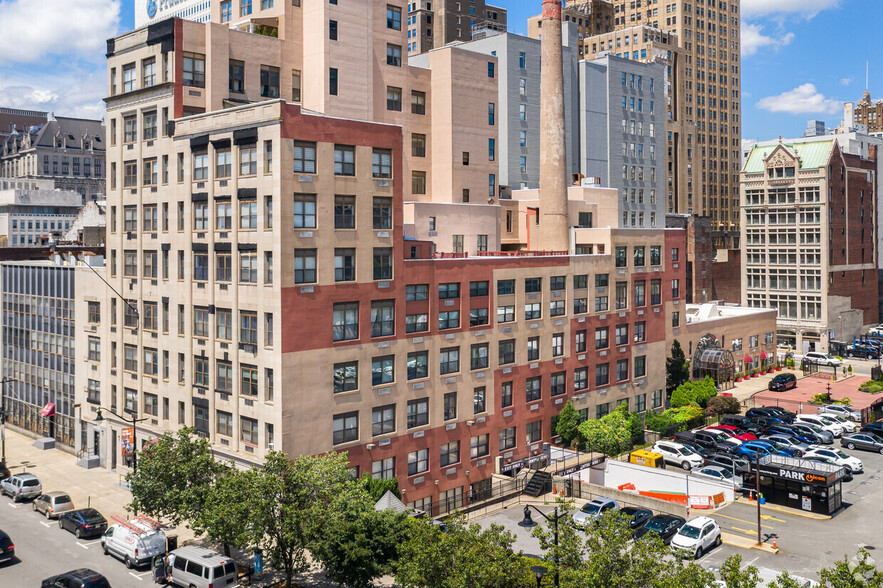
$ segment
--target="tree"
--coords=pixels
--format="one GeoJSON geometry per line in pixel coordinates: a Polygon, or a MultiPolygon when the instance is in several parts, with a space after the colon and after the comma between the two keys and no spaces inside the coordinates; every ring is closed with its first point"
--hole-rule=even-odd
{"type": "Polygon", "coordinates": [[[133,500],[126,508],[157,518],[166,519],[173,527],[198,516],[215,481],[227,466],[214,459],[208,441],[195,435],[195,429],[184,427],[177,434],[165,433],[154,442],[146,444],[138,454],[138,470],[127,474],[126,479],[130,486],[133,500]]]}
{"type": "Polygon", "coordinates": [[[716,396],[708,400],[706,411],[710,414],[724,415],[725,414],[737,414],[741,412],[741,405],[737,399],[731,396],[716,396]]]}
{"type": "Polygon", "coordinates": [[[734,554],[726,559],[719,570],[719,578],[726,584],[727,588],[757,588],[760,584],[760,579],[758,569],[754,566],[749,565],[742,570],[742,559],[740,555],[734,554]]]}
{"type": "Polygon", "coordinates": [[[460,514],[447,519],[444,533],[437,525],[421,519],[410,521],[405,539],[400,546],[399,559],[395,575],[397,583],[406,588],[529,588],[533,583],[527,560],[511,549],[515,536],[496,524],[484,530],[479,524],[468,524],[460,514]]]}
{"type": "Polygon", "coordinates": [[[329,577],[340,584],[356,588],[366,588],[372,585],[373,580],[392,571],[392,565],[398,558],[398,546],[408,534],[408,514],[389,511],[376,512],[368,496],[361,492],[335,501],[327,511],[327,517],[321,533],[312,541],[311,554],[322,563],[329,577]]]}
{"type": "Polygon", "coordinates": [[[271,565],[286,575],[286,586],[290,588],[293,576],[309,568],[306,550],[313,540],[324,532],[324,525],[328,515],[328,505],[337,499],[344,499],[356,489],[358,483],[350,477],[347,453],[332,454],[324,456],[301,456],[292,462],[283,452],[275,451],[268,454],[263,467],[246,473],[250,490],[248,495],[249,537],[249,546],[262,549],[271,565]]]}
{"type": "Polygon", "coordinates": [[[834,588],[877,588],[883,585],[883,575],[870,560],[870,554],[863,547],[857,554],[855,564],[851,564],[845,556],[832,567],[820,569],[819,575],[823,586],[834,588]]]}
{"type": "Polygon", "coordinates": [[[589,419],[580,424],[578,430],[588,447],[593,451],[599,451],[611,457],[618,455],[629,444],[632,437],[628,419],[619,412],[615,411],[599,419],[589,419]]]}
{"type": "Polygon", "coordinates": [[[569,399],[558,415],[555,431],[561,439],[562,444],[566,447],[570,447],[573,440],[578,437],[579,415],[569,399]]]}
{"type": "Polygon", "coordinates": [[[670,403],[672,407],[680,407],[694,404],[704,408],[710,399],[718,394],[715,382],[710,376],[706,376],[706,378],[700,381],[686,382],[677,387],[671,395],[670,403]]]}
{"type": "Polygon", "coordinates": [[[769,588],[803,588],[805,582],[797,580],[786,571],[784,571],[774,580],[770,583],[769,588]]]}
{"type": "Polygon", "coordinates": [[[203,507],[192,518],[190,526],[197,535],[205,535],[211,540],[219,542],[223,547],[225,555],[230,557],[230,546],[241,546],[247,544],[250,521],[248,507],[248,495],[252,490],[248,487],[249,476],[243,471],[227,465],[224,470],[220,473],[211,489],[206,493],[203,507]]]}
{"type": "Polygon", "coordinates": [[[666,359],[666,391],[670,394],[679,386],[690,379],[690,373],[686,358],[681,346],[678,340],[674,340],[671,349],[671,356],[666,359]]]}
{"type": "Polygon", "coordinates": [[[373,500],[374,504],[388,491],[392,491],[395,496],[401,499],[401,493],[397,477],[382,479],[376,479],[369,473],[365,473],[360,480],[362,487],[373,500]]]}

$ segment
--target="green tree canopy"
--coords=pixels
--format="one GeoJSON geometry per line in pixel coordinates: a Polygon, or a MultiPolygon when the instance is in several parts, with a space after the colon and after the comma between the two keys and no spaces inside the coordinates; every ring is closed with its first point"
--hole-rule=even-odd
{"type": "Polygon", "coordinates": [[[630,447],[632,437],[629,419],[622,411],[617,410],[599,419],[590,419],[583,422],[579,425],[579,432],[589,449],[593,451],[599,451],[611,457],[619,454],[630,447]]]}
{"type": "Polygon", "coordinates": [[[574,408],[570,399],[568,400],[558,416],[555,432],[559,435],[562,443],[565,447],[569,447],[574,439],[578,437],[579,433],[578,428],[579,424],[579,414],[574,408]]]}
{"type": "Polygon", "coordinates": [[[711,414],[723,415],[724,414],[739,414],[741,411],[741,406],[738,400],[732,396],[716,396],[709,399],[707,403],[706,410],[711,414]]]}
{"type": "Polygon", "coordinates": [[[670,357],[666,359],[666,391],[670,394],[679,386],[690,379],[690,372],[684,352],[678,340],[674,340],[672,345],[670,357]]]}
{"type": "Polygon", "coordinates": [[[704,408],[712,397],[717,396],[717,391],[715,382],[709,375],[705,379],[698,381],[686,382],[677,387],[671,395],[671,407],[681,407],[695,404],[700,407],[704,408]]]}

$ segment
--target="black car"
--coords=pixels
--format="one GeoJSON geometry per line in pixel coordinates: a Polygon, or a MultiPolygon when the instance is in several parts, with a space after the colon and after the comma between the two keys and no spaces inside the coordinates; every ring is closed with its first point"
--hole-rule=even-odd
{"type": "Polygon", "coordinates": [[[883,422],[871,422],[866,424],[861,427],[861,431],[875,433],[875,434],[883,436],[883,422]]]}
{"type": "Polygon", "coordinates": [[[773,422],[786,423],[794,421],[793,416],[790,417],[782,412],[778,412],[774,407],[757,407],[749,409],[746,413],[753,421],[763,424],[765,424],[758,419],[767,419],[773,422]]]}
{"type": "Polygon", "coordinates": [[[869,359],[876,359],[880,357],[879,351],[874,347],[862,344],[858,344],[854,345],[846,346],[846,357],[855,357],[869,359]]]}
{"type": "Polygon", "coordinates": [[[780,425],[786,424],[780,420],[770,418],[766,416],[751,416],[748,422],[765,429],[771,426],[780,425]]]}
{"type": "Polygon", "coordinates": [[[101,574],[93,570],[85,568],[81,568],[42,580],[41,588],[59,587],[72,588],[112,588],[107,579],[101,574]]]}
{"type": "Polygon", "coordinates": [[[637,530],[635,536],[636,540],[648,534],[655,534],[660,537],[665,544],[669,544],[673,536],[686,522],[684,518],[672,515],[664,514],[658,514],[649,519],[644,526],[637,530]]]}
{"type": "Polygon", "coordinates": [[[767,412],[776,418],[778,418],[788,423],[793,423],[797,416],[796,413],[791,412],[783,408],[776,406],[772,407],[763,407],[767,412]]]}
{"type": "Polygon", "coordinates": [[[681,439],[677,441],[682,444],[682,445],[696,453],[702,457],[705,458],[714,451],[700,445],[694,441],[688,441],[681,439]]]}
{"type": "Polygon", "coordinates": [[[784,435],[792,438],[801,443],[810,444],[816,443],[816,437],[810,437],[789,427],[788,425],[772,426],[765,430],[766,434],[784,435]]]}
{"type": "Polygon", "coordinates": [[[0,481],[4,480],[12,475],[10,469],[4,464],[0,464],[0,481]]]}
{"type": "Polygon", "coordinates": [[[811,443],[816,444],[833,444],[833,436],[829,437],[823,437],[815,431],[811,429],[803,424],[798,423],[786,427],[790,430],[795,432],[801,436],[801,437],[810,439],[811,443]]]}
{"type": "Polygon", "coordinates": [[[12,561],[15,557],[15,547],[9,535],[0,529],[0,562],[12,561]]]}
{"type": "Polygon", "coordinates": [[[771,391],[783,391],[797,387],[797,380],[795,375],[790,373],[777,374],[769,383],[768,388],[771,391]]]}
{"type": "Polygon", "coordinates": [[[707,459],[707,465],[711,465],[723,467],[728,469],[736,474],[738,474],[748,468],[748,462],[744,457],[720,453],[718,453],[711,456],[707,459]]]}
{"type": "Polygon", "coordinates": [[[653,516],[653,512],[651,510],[647,509],[632,507],[624,507],[619,511],[622,515],[626,516],[629,522],[630,529],[635,530],[640,528],[653,516]]]}
{"type": "Polygon", "coordinates": [[[101,536],[107,529],[107,522],[101,513],[94,509],[90,508],[64,512],[59,515],[59,527],[68,530],[76,535],[77,538],[92,536],[101,536]]]}

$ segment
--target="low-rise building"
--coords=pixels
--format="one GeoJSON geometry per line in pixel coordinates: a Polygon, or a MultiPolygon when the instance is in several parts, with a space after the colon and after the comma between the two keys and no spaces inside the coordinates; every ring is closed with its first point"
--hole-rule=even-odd
{"type": "Polygon", "coordinates": [[[62,233],[68,230],[82,208],[82,198],[78,192],[57,190],[51,180],[9,180],[0,178],[0,246],[33,246],[57,233],[62,233]]]}

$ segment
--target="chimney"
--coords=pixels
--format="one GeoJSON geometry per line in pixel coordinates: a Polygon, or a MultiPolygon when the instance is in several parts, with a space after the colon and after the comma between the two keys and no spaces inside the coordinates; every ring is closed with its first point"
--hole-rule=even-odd
{"type": "Polygon", "coordinates": [[[561,0],[542,0],[541,33],[541,105],[540,138],[540,179],[539,183],[540,219],[536,249],[563,251],[569,250],[569,225],[567,217],[567,186],[564,90],[563,74],[561,0]]]}

